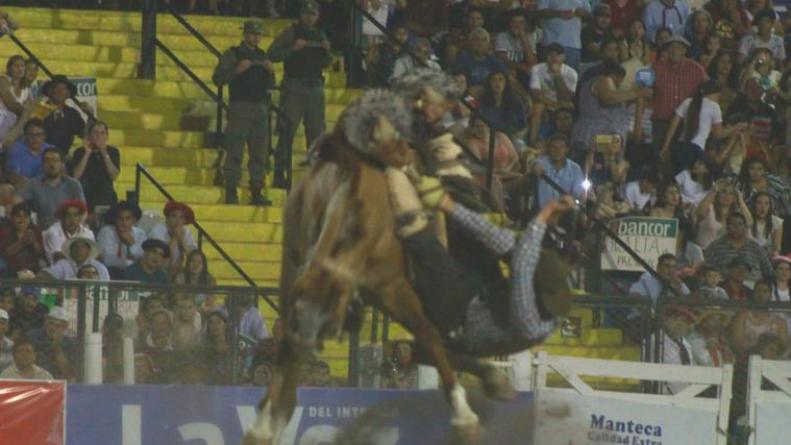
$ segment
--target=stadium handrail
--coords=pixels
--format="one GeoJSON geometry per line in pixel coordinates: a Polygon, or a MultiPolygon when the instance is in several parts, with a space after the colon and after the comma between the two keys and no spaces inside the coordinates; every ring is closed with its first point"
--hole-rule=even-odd
{"type": "MultiPolygon", "coordinates": [[[[199,249],[204,239],[208,242],[237,273],[253,288],[259,289],[258,285],[220,245],[216,241],[203,227],[196,219],[192,224],[198,232],[199,245],[199,249]]],[[[135,194],[139,199],[142,182],[143,176],[169,201],[176,201],[173,197],[161,183],[147,170],[143,164],[137,162],[135,172],[135,194]]],[[[268,296],[264,296],[265,302],[274,310],[279,312],[279,308],[268,296]]]]}

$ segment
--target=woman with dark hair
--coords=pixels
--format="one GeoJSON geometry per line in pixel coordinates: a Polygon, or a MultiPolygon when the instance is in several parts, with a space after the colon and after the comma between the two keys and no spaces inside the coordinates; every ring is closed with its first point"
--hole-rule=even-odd
{"type": "Polygon", "coordinates": [[[490,74],[486,80],[480,102],[480,112],[496,131],[502,132],[513,138],[527,127],[527,117],[524,105],[512,89],[509,78],[506,73],[497,71],[490,74]]]}
{"type": "Polygon", "coordinates": [[[709,64],[707,72],[711,80],[716,82],[720,87],[720,102],[721,109],[728,109],[730,105],[738,96],[738,87],[739,75],[741,71],[740,65],[736,56],[733,52],[719,51],[714,57],[709,64]]]}
{"type": "Polygon", "coordinates": [[[705,197],[712,185],[712,175],[705,156],[701,156],[693,162],[691,167],[680,172],[674,178],[680,189],[682,201],[687,204],[698,205],[705,197]]]}
{"type": "Polygon", "coordinates": [[[24,106],[30,97],[30,87],[24,85],[25,71],[25,59],[20,55],[14,55],[9,58],[7,62],[5,74],[0,75],[0,140],[3,140],[9,131],[17,121],[18,117],[22,115],[24,111],[24,106]]]}
{"type": "MultiPolygon", "coordinates": [[[[174,278],[175,284],[187,285],[204,287],[212,287],[216,286],[216,280],[209,272],[207,258],[205,254],[198,249],[194,249],[187,255],[185,267],[174,278]]],[[[196,304],[202,313],[217,307],[219,304],[212,294],[201,293],[196,296],[196,304]]]]}
{"type": "Polygon", "coordinates": [[[774,272],[774,276],[772,288],[772,301],[785,302],[791,302],[791,258],[777,255],[773,257],[774,272]]]}
{"type": "Polygon", "coordinates": [[[674,182],[669,182],[661,189],[661,193],[657,195],[657,201],[650,211],[648,216],[660,218],[674,218],[682,220],[687,218],[685,207],[681,197],[681,192],[679,186],[674,182]]]}
{"type": "Polygon", "coordinates": [[[758,159],[750,159],[743,164],[741,173],[737,185],[748,203],[752,205],[759,193],[763,192],[767,194],[771,197],[771,205],[777,215],[786,215],[791,208],[791,190],[782,178],[768,172],[765,161],[758,159]]]}
{"type": "Polygon", "coordinates": [[[710,135],[719,140],[748,127],[744,123],[726,127],[722,126],[722,112],[718,102],[721,88],[717,82],[709,80],[700,85],[696,90],[692,97],[685,99],[676,110],[659,155],[664,161],[672,160],[674,174],[688,168],[704,151],[710,135]],[[681,143],[675,144],[671,153],[671,145],[674,141],[674,137],[681,126],[681,143]]]}
{"type": "Polygon", "coordinates": [[[113,183],[120,173],[120,153],[118,148],[108,145],[109,129],[106,123],[101,121],[92,121],[87,127],[84,147],[79,148],[74,152],[71,160],[68,165],[71,175],[82,184],[89,210],[93,212],[96,205],[111,206],[116,204],[118,200],[114,188],[113,183]]]}
{"type": "Polygon", "coordinates": [[[779,254],[781,246],[783,234],[783,219],[775,214],[772,207],[772,198],[767,192],[758,192],[752,200],[751,210],[753,218],[753,224],[750,230],[752,236],[761,246],[765,248],[768,254],[773,257],[779,254]]]}
{"type": "Polygon", "coordinates": [[[652,90],[635,85],[631,90],[623,91],[618,89],[625,76],[625,69],[615,61],[605,61],[601,67],[598,75],[586,81],[580,85],[579,102],[579,117],[572,130],[571,144],[577,158],[582,160],[594,145],[595,137],[600,134],[619,135],[622,141],[626,141],[630,118],[625,104],[640,97],[648,97],[653,94],[652,90]]]}
{"type": "Polygon", "coordinates": [[[705,40],[714,33],[714,23],[710,14],[704,10],[695,10],[688,19],[686,25],[685,36],[690,43],[690,47],[687,56],[691,58],[696,59],[705,51],[705,40]]]}
{"type": "Polygon", "coordinates": [[[719,36],[715,34],[711,34],[704,39],[702,52],[695,58],[704,68],[708,70],[714,58],[720,51],[720,40],[719,36]]]}
{"type": "Polygon", "coordinates": [[[25,203],[19,203],[14,206],[10,214],[11,224],[0,227],[0,253],[6,264],[5,276],[16,278],[19,272],[27,271],[36,274],[45,260],[45,255],[42,232],[40,228],[31,222],[31,208],[25,203]]]}

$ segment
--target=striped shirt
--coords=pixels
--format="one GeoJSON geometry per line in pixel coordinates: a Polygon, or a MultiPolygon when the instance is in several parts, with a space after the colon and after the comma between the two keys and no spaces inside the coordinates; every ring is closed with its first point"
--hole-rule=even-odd
{"type": "Polygon", "coordinates": [[[749,279],[754,281],[767,278],[773,276],[773,269],[768,257],[767,253],[758,242],[750,238],[746,238],[743,245],[739,248],[732,246],[727,236],[725,236],[711,243],[705,252],[705,256],[706,262],[715,266],[723,270],[727,269],[733,260],[740,257],[744,259],[750,266],[751,270],[749,274],[749,279]]]}
{"type": "Polygon", "coordinates": [[[664,61],[657,61],[653,66],[656,80],[654,89],[653,108],[653,120],[671,120],[676,109],[686,98],[691,96],[699,85],[708,79],[705,69],[696,61],[686,58],[678,64],[674,64],[664,61]]]}

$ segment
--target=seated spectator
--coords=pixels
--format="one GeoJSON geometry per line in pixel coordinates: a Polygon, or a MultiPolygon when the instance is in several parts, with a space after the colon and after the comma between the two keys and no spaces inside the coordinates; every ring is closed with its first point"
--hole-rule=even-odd
{"type": "Polygon", "coordinates": [[[390,80],[390,82],[402,76],[413,72],[418,69],[428,69],[436,71],[442,71],[438,63],[431,59],[431,45],[429,40],[425,38],[419,38],[414,40],[411,53],[407,53],[400,56],[395,62],[390,80]]]}
{"type": "Polygon", "coordinates": [[[702,283],[697,291],[699,298],[721,299],[725,300],[730,299],[728,295],[720,285],[722,281],[720,270],[712,265],[704,265],[699,269],[698,274],[700,276],[702,283]]]}
{"type": "Polygon", "coordinates": [[[37,353],[34,345],[30,340],[24,339],[20,339],[14,344],[13,351],[13,363],[6,368],[0,375],[0,379],[15,379],[38,380],[53,380],[53,376],[48,372],[35,364],[37,359],[37,353]]]}
{"type": "Polygon", "coordinates": [[[497,57],[492,53],[489,33],[484,28],[475,28],[470,34],[470,44],[468,48],[460,53],[454,62],[453,69],[463,72],[466,76],[469,87],[472,94],[477,97],[483,89],[487,77],[493,72],[507,72],[507,66],[497,57]]]}
{"type": "Polygon", "coordinates": [[[193,297],[189,295],[179,295],[176,300],[174,314],[173,332],[172,338],[174,349],[179,350],[183,350],[192,349],[198,346],[200,342],[202,329],[202,317],[198,311],[193,297]]]}
{"type": "Polygon", "coordinates": [[[565,58],[563,47],[559,44],[552,44],[546,47],[546,62],[533,66],[530,73],[530,89],[534,102],[531,112],[530,129],[530,141],[534,144],[537,140],[541,123],[545,110],[555,110],[562,107],[573,108],[573,99],[578,77],[576,71],[564,63],[565,58]]]}
{"type": "Polygon", "coordinates": [[[765,192],[760,192],[755,195],[751,209],[753,224],[750,230],[751,235],[765,250],[767,254],[771,257],[779,255],[783,236],[783,219],[776,215],[772,207],[772,200],[770,195],[765,192]]]}
{"type": "Polygon", "coordinates": [[[162,310],[166,310],[165,301],[165,297],[159,294],[153,294],[141,300],[140,307],[136,320],[137,335],[135,336],[138,341],[144,341],[150,330],[150,325],[149,321],[153,313],[162,310]]]}
{"type": "Polygon", "coordinates": [[[192,233],[187,226],[193,224],[195,220],[193,210],[185,203],[170,201],[165,206],[163,211],[166,221],[155,226],[151,230],[148,235],[149,238],[158,239],[163,241],[169,245],[169,262],[167,268],[170,274],[175,275],[182,269],[187,253],[192,250],[197,248],[197,244],[194,239],[192,233]]]}
{"type": "Polygon", "coordinates": [[[611,182],[603,182],[596,185],[595,189],[596,195],[596,214],[595,216],[606,221],[617,217],[626,216],[630,210],[629,204],[621,200],[615,193],[616,189],[615,185],[611,182]]]}
{"type": "Polygon", "coordinates": [[[726,179],[722,178],[715,182],[714,186],[707,194],[696,209],[697,227],[697,242],[704,250],[713,242],[725,234],[725,224],[729,216],[733,213],[739,213],[745,217],[748,226],[752,226],[752,218],[749,209],[742,196],[726,179]]]}
{"type": "Polygon", "coordinates": [[[674,178],[680,189],[682,202],[685,204],[696,206],[701,202],[710,191],[712,184],[711,174],[705,156],[699,156],[690,167],[683,170],[677,174],[674,178]]]}
{"type": "Polygon", "coordinates": [[[721,51],[720,42],[720,37],[716,34],[708,35],[704,41],[704,47],[703,52],[694,59],[699,62],[707,71],[717,54],[721,51]]]}
{"type": "Polygon", "coordinates": [[[216,279],[209,273],[207,259],[205,254],[196,248],[188,254],[184,269],[175,277],[174,282],[180,284],[209,287],[216,286],[216,279]]]}
{"type": "Polygon", "coordinates": [[[143,256],[133,264],[125,268],[123,272],[123,276],[124,280],[138,281],[143,283],[158,284],[169,284],[169,278],[165,266],[167,260],[171,254],[170,247],[164,241],[155,238],[151,238],[144,241],[141,246],[143,251],[143,256]]]}
{"type": "Polygon", "coordinates": [[[93,239],[81,237],[73,237],[64,242],[62,249],[64,255],[63,259],[59,260],[52,265],[41,270],[38,275],[40,279],[63,280],[73,279],[77,277],[78,270],[85,264],[92,264],[97,270],[101,281],[110,281],[109,273],[105,266],[96,259],[99,255],[99,247],[93,239]]]}
{"type": "Polygon", "coordinates": [[[10,318],[10,337],[15,341],[25,336],[32,330],[42,328],[44,324],[45,318],[49,311],[48,307],[39,301],[40,290],[31,286],[22,286],[20,293],[20,298],[16,307],[9,312],[10,318]]]}
{"type": "Polygon", "coordinates": [[[635,179],[624,184],[622,193],[621,194],[634,212],[645,214],[654,204],[656,200],[656,190],[659,180],[656,171],[648,167],[644,167],[636,174],[635,179]]]}
{"type": "Polygon", "coordinates": [[[220,309],[225,314],[233,321],[238,319],[239,327],[239,335],[245,337],[251,341],[251,348],[270,337],[267,327],[259,310],[255,303],[256,296],[246,294],[240,295],[229,295],[226,302],[226,306],[220,309]]]}
{"type": "Polygon", "coordinates": [[[82,184],[89,210],[93,213],[95,206],[112,206],[118,201],[113,184],[120,172],[120,153],[117,147],[108,145],[109,130],[107,124],[101,121],[93,121],[87,126],[85,145],[75,150],[68,166],[72,176],[82,184]]]}
{"type": "Polygon", "coordinates": [[[507,30],[496,35],[495,42],[495,54],[505,62],[517,81],[527,89],[529,83],[529,69],[538,62],[537,51],[537,45],[540,38],[540,33],[535,23],[522,8],[509,11],[507,30]]]}
{"type": "Polygon", "coordinates": [[[684,36],[690,43],[689,56],[694,59],[698,59],[700,55],[704,53],[706,49],[706,45],[705,40],[714,34],[714,23],[710,14],[706,11],[702,9],[695,9],[687,21],[685,28],[684,36]]]}
{"type": "Polygon", "coordinates": [[[726,52],[719,52],[712,60],[708,69],[708,74],[711,80],[716,81],[720,87],[720,105],[721,109],[726,111],[725,119],[727,119],[727,112],[733,102],[737,97],[737,92],[739,88],[739,73],[742,71],[740,65],[734,54],[726,52]]]}
{"type": "Polygon", "coordinates": [[[24,83],[25,73],[25,59],[20,55],[13,55],[7,61],[5,74],[0,76],[0,141],[4,140],[7,134],[17,121],[19,116],[23,114],[25,106],[30,99],[30,87],[24,83]]]}
{"type": "Polygon", "coordinates": [[[605,40],[614,39],[611,23],[612,10],[609,4],[605,3],[599,3],[593,8],[592,19],[590,23],[582,28],[581,37],[582,42],[581,61],[579,73],[583,73],[590,67],[597,63],[601,58],[601,52],[602,44],[605,40]]]}
{"type": "Polygon", "coordinates": [[[657,261],[656,271],[659,278],[653,275],[649,272],[644,272],[636,282],[632,284],[629,290],[630,295],[650,298],[654,303],[661,297],[670,296],[668,297],[690,295],[690,290],[679,278],[676,268],[676,256],[670,253],[665,253],[660,256],[657,261]]]}
{"type": "Polygon", "coordinates": [[[681,199],[680,191],[677,184],[672,182],[666,184],[657,198],[656,204],[652,206],[648,216],[659,218],[676,218],[680,222],[688,219],[685,208],[681,199]]]}
{"type": "Polygon", "coordinates": [[[96,281],[100,280],[98,269],[94,265],[90,264],[83,264],[78,270],[76,279],[88,280],[92,280],[96,281]]]}
{"type": "Polygon", "coordinates": [[[757,31],[745,34],[740,41],[738,50],[740,59],[744,60],[753,53],[756,48],[763,47],[768,48],[777,66],[782,67],[786,59],[786,52],[783,37],[773,33],[777,16],[775,12],[771,9],[764,9],[757,13],[753,19],[753,24],[757,31]]]}
{"type": "Polygon", "coordinates": [[[329,388],[334,386],[329,365],[325,360],[316,360],[311,365],[311,373],[312,387],[329,388]]]}
{"type": "Polygon", "coordinates": [[[51,308],[45,320],[43,328],[28,332],[28,339],[34,343],[37,354],[37,363],[56,378],[70,381],[77,377],[76,370],[74,364],[77,357],[77,342],[66,334],[69,326],[69,320],[67,312],[63,307],[56,306],[51,308]]]}
{"type": "Polygon", "coordinates": [[[101,252],[102,262],[107,266],[113,278],[121,278],[124,270],[143,257],[144,252],[142,245],[147,238],[145,231],[135,226],[142,215],[142,210],[136,204],[125,201],[121,201],[110,208],[104,215],[106,225],[98,232],[97,239],[101,252]]]}
{"type": "Polygon", "coordinates": [[[549,138],[546,142],[546,154],[539,156],[532,168],[533,174],[539,177],[538,186],[538,208],[542,208],[550,201],[559,199],[561,195],[545,181],[541,180],[539,176],[546,175],[566,191],[576,198],[582,198],[585,191],[582,185],[584,178],[581,167],[575,162],[567,157],[569,149],[566,139],[560,135],[556,135],[549,138]]]}
{"type": "Polygon", "coordinates": [[[23,82],[26,87],[30,87],[31,89],[30,97],[33,99],[38,99],[40,96],[40,90],[36,81],[39,70],[39,66],[36,60],[30,59],[25,60],[25,73],[23,82]]]}
{"type": "Polygon", "coordinates": [[[4,309],[0,309],[0,372],[7,368],[13,361],[13,355],[12,350],[15,343],[6,335],[9,333],[10,319],[9,313],[4,309]]]}
{"type": "Polygon", "coordinates": [[[369,67],[367,72],[369,82],[372,86],[379,87],[387,87],[392,76],[396,60],[408,53],[407,48],[409,37],[408,31],[404,25],[398,25],[393,29],[392,34],[395,38],[394,42],[388,39],[374,46],[370,47],[366,57],[366,61],[369,67]]]}
{"type": "Polygon", "coordinates": [[[466,11],[463,23],[456,24],[452,23],[450,28],[446,34],[441,38],[438,45],[440,50],[442,62],[442,66],[446,69],[453,67],[456,59],[462,50],[466,49],[470,46],[472,31],[478,28],[485,28],[485,20],[482,11],[477,7],[469,7],[466,11]]]}
{"type": "Polygon", "coordinates": [[[208,369],[209,375],[208,379],[210,384],[227,384],[232,381],[230,373],[231,349],[230,329],[226,315],[218,311],[208,312],[207,319],[206,329],[203,342],[205,358],[205,362],[208,369]]]}
{"type": "Polygon", "coordinates": [[[610,6],[612,15],[611,20],[611,27],[615,37],[621,39],[625,37],[629,34],[629,30],[634,23],[639,23],[644,28],[639,12],[642,8],[637,0],[604,0],[604,3],[610,6]]]}
{"type": "Polygon", "coordinates": [[[751,298],[752,293],[752,289],[746,284],[751,271],[751,265],[745,258],[737,257],[731,260],[727,267],[728,272],[722,287],[725,291],[729,299],[737,301],[743,301],[751,298]]]}
{"type": "Polygon", "coordinates": [[[16,297],[15,292],[13,287],[0,287],[0,309],[3,309],[10,313],[15,306],[16,302],[16,297]]]}
{"type": "Polygon", "coordinates": [[[504,133],[516,141],[520,138],[522,132],[526,129],[527,117],[524,104],[514,92],[511,86],[509,78],[505,72],[493,72],[487,77],[481,97],[479,111],[489,124],[496,130],[504,133]]]}
{"type": "Polygon", "coordinates": [[[269,361],[260,361],[253,364],[253,369],[251,373],[251,384],[254,386],[265,387],[269,386],[272,377],[274,364],[269,361]]]}
{"type": "Polygon", "coordinates": [[[27,204],[19,203],[14,206],[10,214],[11,224],[0,226],[0,254],[5,263],[5,276],[15,278],[21,273],[37,273],[41,265],[45,263],[45,251],[41,228],[31,222],[31,211],[27,204]]]}
{"type": "Polygon", "coordinates": [[[732,313],[720,310],[705,310],[698,316],[698,320],[693,331],[688,338],[690,343],[693,360],[698,366],[709,366],[720,367],[726,364],[733,364],[735,359],[727,334],[727,329],[732,317],[732,313]]]}
{"type": "Polygon", "coordinates": [[[763,248],[754,240],[748,236],[746,221],[745,217],[739,213],[733,213],[727,218],[726,229],[726,235],[712,243],[705,251],[706,261],[717,267],[722,268],[728,267],[734,258],[740,258],[748,264],[751,270],[749,278],[752,282],[772,276],[773,271],[767,255],[763,248]]]}
{"type": "MultiPolygon", "coordinates": [[[[495,135],[495,148],[494,175],[504,182],[519,177],[519,156],[511,141],[506,135],[498,130],[495,135]]],[[[470,126],[461,137],[462,140],[472,152],[476,159],[487,166],[489,155],[489,144],[490,130],[482,120],[473,118],[470,126]]],[[[480,180],[485,176],[485,171],[481,171],[480,175],[476,175],[480,180]]],[[[477,173],[473,168],[473,173],[477,173]]]]}
{"type": "Polygon", "coordinates": [[[391,342],[390,353],[387,359],[383,364],[382,373],[383,380],[382,385],[383,388],[403,389],[416,389],[418,385],[418,368],[413,359],[413,353],[411,344],[405,341],[391,342]]]}
{"type": "Polygon", "coordinates": [[[43,232],[44,246],[48,262],[52,264],[65,257],[60,249],[67,240],[74,237],[82,237],[94,240],[94,233],[84,223],[88,210],[84,201],[78,200],[68,200],[63,202],[55,212],[55,216],[58,220],[43,232]]]}
{"type": "MultiPolygon", "coordinates": [[[[46,136],[46,141],[56,147],[65,159],[73,143],[75,136],[83,137],[85,129],[85,122],[79,112],[65,103],[71,98],[76,96],[77,91],[76,86],[69,81],[65,75],[56,75],[42,86],[42,92],[48,99],[48,104],[55,109],[44,119],[44,125],[46,136]]],[[[78,103],[82,108],[84,104],[78,103]]]]}
{"type": "Polygon", "coordinates": [[[11,146],[6,163],[6,171],[10,182],[17,186],[22,186],[29,180],[42,174],[43,160],[43,156],[46,150],[55,147],[44,141],[46,135],[43,122],[39,119],[31,119],[24,124],[24,138],[16,142],[11,146]]]}
{"type": "Polygon", "coordinates": [[[79,182],[65,175],[61,153],[53,147],[45,150],[43,154],[43,172],[42,176],[31,179],[18,191],[18,201],[27,201],[33,211],[37,213],[38,223],[41,227],[48,227],[56,221],[55,212],[64,201],[71,200],[86,200],[79,182]]]}
{"type": "Polygon", "coordinates": [[[772,258],[772,260],[774,267],[774,280],[772,284],[771,301],[784,302],[791,302],[791,257],[778,255],[772,258]]]}
{"type": "Polygon", "coordinates": [[[677,268],[683,277],[691,277],[695,275],[700,267],[704,266],[705,260],[703,250],[698,244],[694,242],[692,220],[688,217],[679,220],[678,232],[676,243],[677,268]]]}
{"type": "Polygon", "coordinates": [[[756,159],[750,159],[744,165],[737,186],[744,197],[745,202],[749,203],[754,206],[757,198],[761,193],[768,194],[771,198],[771,205],[774,213],[781,215],[786,215],[791,208],[791,189],[784,179],[767,171],[766,162],[756,159]]]}
{"type": "Polygon", "coordinates": [[[0,215],[0,224],[9,223],[12,209],[15,205],[16,189],[12,184],[5,183],[0,185],[0,215]]]}
{"type": "MultiPolygon", "coordinates": [[[[791,340],[786,322],[781,315],[769,311],[764,308],[756,308],[739,312],[734,318],[730,328],[731,343],[735,353],[739,355],[744,355],[757,345],[761,336],[772,335],[779,339],[785,349],[791,348],[791,340]]],[[[754,292],[751,299],[758,304],[771,302],[771,285],[767,282],[761,281],[756,283],[754,292]]]]}
{"type": "Polygon", "coordinates": [[[148,315],[149,331],[145,337],[144,343],[141,349],[150,354],[154,352],[173,351],[174,349],[172,341],[173,323],[172,316],[168,311],[162,309],[152,312],[148,315]]]}

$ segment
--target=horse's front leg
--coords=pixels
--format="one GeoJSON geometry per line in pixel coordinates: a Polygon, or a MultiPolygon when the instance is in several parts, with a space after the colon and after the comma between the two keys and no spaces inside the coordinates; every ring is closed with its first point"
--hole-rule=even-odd
{"type": "Polygon", "coordinates": [[[468,442],[477,440],[481,433],[479,418],[469,405],[464,387],[457,381],[454,371],[444,347],[440,333],[432,323],[426,317],[414,290],[405,278],[401,278],[397,282],[385,287],[383,291],[379,292],[383,308],[388,312],[393,319],[403,325],[415,338],[416,352],[429,364],[435,366],[442,382],[446,397],[452,408],[453,412],[451,419],[452,426],[461,439],[468,442]]]}
{"type": "Polygon", "coordinates": [[[255,422],[245,434],[242,445],[277,445],[281,435],[286,428],[297,404],[297,386],[303,358],[290,344],[288,340],[284,340],[277,357],[277,362],[265,396],[259,404],[257,417],[255,422]]]}

